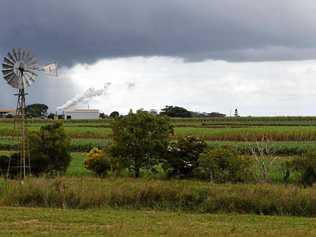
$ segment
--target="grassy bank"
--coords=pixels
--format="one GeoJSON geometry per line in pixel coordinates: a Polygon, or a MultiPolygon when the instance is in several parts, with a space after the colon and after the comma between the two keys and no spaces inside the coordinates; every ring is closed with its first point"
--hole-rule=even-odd
{"type": "Polygon", "coordinates": [[[7,206],[48,207],[81,208],[91,208],[120,207],[137,209],[148,208],[156,210],[191,211],[202,213],[251,213],[256,214],[279,215],[316,216],[316,192],[315,188],[302,189],[298,187],[291,186],[271,185],[267,184],[257,185],[246,184],[242,185],[234,185],[226,184],[222,185],[210,184],[205,182],[191,181],[166,181],[124,178],[111,178],[105,179],[87,178],[61,178],[53,179],[35,178],[27,179],[23,185],[16,181],[2,181],[0,188],[0,205],[7,206]]]}
{"type": "Polygon", "coordinates": [[[305,218],[281,217],[260,216],[248,215],[224,215],[192,214],[177,212],[173,213],[156,211],[142,211],[109,209],[99,210],[73,210],[51,209],[27,208],[9,208],[0,208],[0,236],[6,237],[11,236],[21,237],[24,236],[59,236],[63,237],[74,236],[135,236],[139,237],[144,236],[177,236],[181,237],[204,236],[213,236],[222,237],[226,236],[239,237],[260,237],[264,236],[277,237],[307,237],[316,235],[316,220],[305,218]]]}

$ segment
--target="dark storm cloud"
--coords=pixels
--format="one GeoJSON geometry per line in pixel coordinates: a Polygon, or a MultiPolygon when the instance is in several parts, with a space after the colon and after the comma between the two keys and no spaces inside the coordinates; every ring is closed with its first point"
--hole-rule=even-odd
{"type": "Polygon", "coordinates": [[[312,0],[267,0],[263,1],[245,0],[116,0],[31,0],[24,1],[11,0],[0,0],[0,54],[4,54],[10,48],[19,46],[32,48],[43,60],[54,59],[63,64],[69,65],[78,62],[91,62],[101,58],[112,57],[161,55],[168,56],[179,56],[191,60],[202,60],[208,58],[241,61],[266,60],[303,59],[316,58],[316,3],[312,0]]]}

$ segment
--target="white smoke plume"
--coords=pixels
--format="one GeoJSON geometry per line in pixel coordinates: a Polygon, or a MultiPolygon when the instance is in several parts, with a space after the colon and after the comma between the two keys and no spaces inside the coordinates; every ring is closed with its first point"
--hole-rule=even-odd
{"type": "Polygon", "coordinates": [[[128,90],[133,89],[135,88],[135,83],[133,82],[127,82],[127,89],[130,89],[128,90]]]}
{"type": "Polygon", "coordinates": [[[96,89],[93,87],[91,87],[88,89],[82,94],[76,96],[69,100],[64,104],[61,106],[57,107],[57,110],[65,110],[75,106],[80,103],[87,101],[93,98],[101,96],[106,94],[108,89],[111,84],[112,83],[108,82],[106,83],[105,83],[103,88],[101,89],[96,89]]]}

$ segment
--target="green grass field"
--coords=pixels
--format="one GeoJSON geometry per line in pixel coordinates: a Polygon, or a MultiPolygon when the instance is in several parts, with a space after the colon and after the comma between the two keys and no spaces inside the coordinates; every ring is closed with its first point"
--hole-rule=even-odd
{"type": "Polygon", "coordinates": [[[310,218],[286,217],[278,217],[247,215],[224,215],[194,214],[179,212],[167,212],[143,210],[123,210],[119,209],[83,210],[46,209],[32,208],[0,208],[0,236],[6,237],[11,236],[21,237],[28,236],[59,236],[63,237],[74,236],[133,236],[137,237],[146,236],[170,236],[174,237],[211,236],[222,237],[226,236],[239,237],[261,237],[265,236],[276,237],[308,237],[316,236],[316,219],[310,218]]]}
{"type": "MultiPolygon", "coordinates": [[[[0,236],[165,236],[223,236],[248,237],[274,236],[301,237],[316,236],[316,218],[230,214],[205,214],[208,213],[246,213],[259,213],[263,214],[315,216],[314,201],[314,190],[275,184],[264,185],[260,188],[253,184],[229,185],[219,185],[211,186],[207,182],[170,180],[170,181],[141,179],[117,178],[96,179],[91,172],[83,167],[87,151],[94,147],[102,148],[111,141],[110,119],[89,121],[64,121],[65,131],[71,138],[72,161],[64,177],[59,180],[33,179],[22,188],[13,180],[6,193],[4,188],[0,196],[2,202],[0,210],[0,236]],[[47,207],[59,207],[65,204],[67,208],[86,208],[97,207],[101,209],[69,209],[33,208],[38,206],[47,207]],[[7,197],[18,200],[7,200],[7,197]]],[[[268,138],[270,147],[278,158],[271,169],[270,180],[277,183],[281,180],[281,161],[300,154],[307,150],[316,148],[316,117],[243,117],[241,118],[207,118],[171,119],[175,129],[174,139],[189,135],[199,136],[205,139],[210,147],[215,147],[228,145],[233,146],[243,155],[251,154],[250,150],[263,138],[268,138]]],[[[17,148],[17,132],[14,128],[12,120],[0,120],[0,155],[13,153],[17,148]]],[[[53,122],[49,120],[30,120],[28,126],[30,131],[36,131],[43,125],[53,122]]],[[[0,178],[0,188],[6,187],[0,178]]]]}

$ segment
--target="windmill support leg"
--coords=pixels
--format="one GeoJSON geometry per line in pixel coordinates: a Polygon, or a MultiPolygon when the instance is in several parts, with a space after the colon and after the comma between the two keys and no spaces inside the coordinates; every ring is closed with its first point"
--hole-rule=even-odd
{"type": "Polygon", "coordinates": [[[19,125],[19,136],[20,134],[19,151],[20,156],[19,165],[19,170],[20,178],[23,179],[26,177],[27,173],[26,174],[26,169],[30,170],[30,164],[26,165],[27,158],[28,154],[27,149],[28,148],[27,143],[27,138],[26,121],[26,117],[25,112],[26,108],[25,97],[27,95],[24,90],[25,89],[19,89],[18,95],[17,93],[18,99],[16,113],[16,117],[18,121],[19,125]]]}

